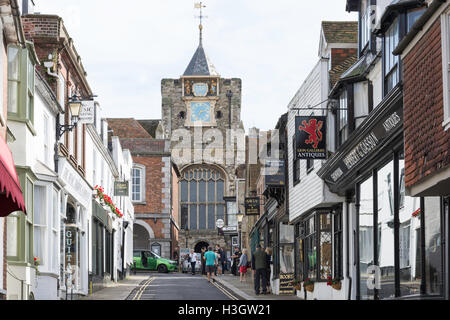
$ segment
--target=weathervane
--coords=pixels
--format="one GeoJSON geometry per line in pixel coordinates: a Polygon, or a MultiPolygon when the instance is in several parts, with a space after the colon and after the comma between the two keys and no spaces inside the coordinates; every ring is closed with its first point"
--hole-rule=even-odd
{"type": "Polygon", "coordinates": [[[200,29],[200,46],[202,43],[202,33],[203,27],[202,22],[203,18],[208,18],[207,16],[203,16],[202,11],[203,8],[207,8],[205,7],[207,6],[203,5],[203,2],[198,2],[200,3],[195,3],[195,9],[199,9],[200,11],[200,15],[195,17],[200,19],[199,31],[200,29]]]}

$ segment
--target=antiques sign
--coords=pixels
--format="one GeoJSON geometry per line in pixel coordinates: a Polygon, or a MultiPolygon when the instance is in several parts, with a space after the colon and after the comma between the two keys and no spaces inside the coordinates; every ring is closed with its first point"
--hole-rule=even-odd
{"type": "Polygon", "coordinates": [[[279,293],[281,295],[294,295],[294,286],[293,288],[294,274],[292,273],[288,273],[290,274],[280,274],[279,293]]]}
{"type": "Polygon", "coordinates": [[[327,159],[326,136],[326,116],[297,116],[295,120],[295,131],[296,135],[295,137],[296,141],[295,145],[296,149],[296,159],[327,159]]]}
{"type": "Polygon", "coordinates": [[[129,182],[127,181],[116,181],[114,184],[114,196],[129,196],[129,182]]]}
{"type": "Polygon", "coordinates": [[[389,114],[384,118],[355,145],[348,153],[344,154],[342,158],[334,167],[331,172],[323,177],[328,182],[334,184],[338,183],[345,174],[360,164],[361,164],[364,159],[377,150],[379,146],[393,134],[398,129],[402,127],[403,123],[403,113],[400,107],[389,114]]]}
{"type": "Polygon", "coordinates": [[[248,216],[259,216],[260,214],[260,199],[259,197],[255,197],[253,198],[246,198],[245,201],[245,214],[248,216]]]}

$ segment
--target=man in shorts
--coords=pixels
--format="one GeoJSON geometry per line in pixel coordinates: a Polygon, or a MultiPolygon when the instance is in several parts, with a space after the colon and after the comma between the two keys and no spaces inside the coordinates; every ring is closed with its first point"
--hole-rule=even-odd
{"type": "Polygon", "coordinates": [[[207,252],[204,255],[204,259],[206,262],[206,271],[208,275],[208,282],[211,282],[211,275],[214,283],[214,276],[216,260],[216,256],[215,252],[212,251],[212,247],[209,247],[207,252]]]}

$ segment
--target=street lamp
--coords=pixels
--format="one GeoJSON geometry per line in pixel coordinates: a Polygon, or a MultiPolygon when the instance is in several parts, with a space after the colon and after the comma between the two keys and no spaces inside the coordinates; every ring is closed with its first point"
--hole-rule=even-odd
{"type": "Polygon", "coordinates": [[[78,96],[75,93],[69,100],[68,106],[71,113],[71,119],[72,125],[68,124],[69,125],[62,125],[59,123],[59,119],[57,119],[56,124],[57,128],[56,132],[58,139],[56,140],[59,140],[65,132],[68,132],[73,131],[74,128],[77,127],[80,114],[82,106],[82,102],[80,101],[78,96]]]}

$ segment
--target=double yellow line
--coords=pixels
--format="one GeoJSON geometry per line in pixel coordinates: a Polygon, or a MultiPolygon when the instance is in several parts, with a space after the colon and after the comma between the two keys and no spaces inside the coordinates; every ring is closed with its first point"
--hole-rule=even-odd
{"type": "Polygon", "coordinates": [[[217,284],[217,281],[212,281],[212,284],[223,293],[232,300],[240,300],[228,291],[222,287],[217,284]]]}
{"type": "Polygon", "coordinates": [[[150,284],[152,282],[155,280],[155,277],[150,277],[139,289],[136,293],[132,300],[140,300],[143,294],[147,288],[150,284]]]}

